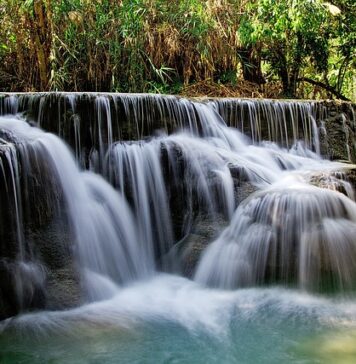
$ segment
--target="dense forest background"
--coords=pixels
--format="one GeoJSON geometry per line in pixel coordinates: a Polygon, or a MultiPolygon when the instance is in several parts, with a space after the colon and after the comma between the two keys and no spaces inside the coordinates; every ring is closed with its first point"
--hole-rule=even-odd
{"type": "Polygon", "coordinates": [[[191,95],[228,96],[324,98],[355,99],[356,33],[356,2],[352,0],[339,0],[327,3],[317,0],[137,0],[0,0],[0,91],[102,91],[125,92],[154,92],[191,95]]]}

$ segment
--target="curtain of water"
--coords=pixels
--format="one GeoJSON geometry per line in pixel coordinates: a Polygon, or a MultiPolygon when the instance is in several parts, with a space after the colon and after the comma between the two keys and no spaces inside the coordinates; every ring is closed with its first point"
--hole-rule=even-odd
{"type": "Polygon", "coordinates": [[[206,284],[226,288],[274,282],[293,283],[311,290],[327,284],[343,289],[351,287],[356,275],[354,234],[356,220],[350,185],[333,172],[346,166],[321,159],[317,118],[322,114],[317,103],[238,100],[213,100],[201,102],[165,96],[43,94],[28,98],[11,96],[1,102],[1,112],[13,114],[30,107],[39,125],[59,134],[75,148],[76,162],[66,144],[56,137],[13,117],[1,117],[0,129],[12,135],[14,152],[3,154],[1,167],[4,172],[4,162],[11,164],[8,191],[15,199],[16,230],[19,247],[27,246],[22,238],[21,211],[17,181],[21,173],[27,174],[35,160],[43,166],[43,173],[53,176],[63,197],[80,270],[90,299],[95,300],[109,297],[116,291],[117,285],[152,276],[157,269],[169,270],[171,262],[164,259],[179,238],[189,233],[196,217],[223,215],[230,224],[204,253],[198,266],[195,279],[206,284]],[[238,206],[238,196],[243,177],[257,191],[238,206]],[[62,114],[70,113],[69,126],[56,113],[54,122],[49,114],[50,105],[62,114]],[[92,110],[85,114],[80,111],[87,98],[95,100],[92,110]],[[315,187],[315,177],[323,174],[330,176],[318,184],[326,188],[315,187]],[[122,140],[128,138],[143,139],[148,134],[151,138],[134,142],[122,140]],[[348,197],[336,192],[336,188],[350,193],[348,197]],[[83,167],[89,167],[93,172],[82,172],[83,167]]]}

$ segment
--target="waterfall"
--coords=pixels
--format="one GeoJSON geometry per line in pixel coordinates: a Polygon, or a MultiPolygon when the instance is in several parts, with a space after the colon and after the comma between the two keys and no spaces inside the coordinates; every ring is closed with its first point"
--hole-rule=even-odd
{"type": "Polygon", "coordinates": [[[108,156],[109,170],[113,174],[112,179],[114,184],[122,193],[125,196],[132,199],[137,223],[136,229],[137,229],[140,241],[146,241],[147,245],[144,249],[146,255],[153,259],[167,252],[173,246],[172,225],[167,196],[167,192],[164,180],[160,157],[160,144],[155,142],[149,143],[116,144],[112,149],[108,156]]]}
{"type": "Polygon", "coordinates": [[[323,189],[288,179],[253,195],[242,203],[236,211],[230,225],[216,241],[211,244],[204,254],[196,272],[195,280],[218,287],[231,288],[249,286],[270,282],[293,283],[304,289],[322,290],[326,288],[349,289],[354,288],[356,277],[356,204],[338,191],[323,189]]]}
{"type": "MultiPolygon", "coordinates": [[[[350,119],[350,127],[354,130],[356,119],[352,105],[346,103],[338,106],[330,105],[326,102],[308,101],[253,100],[245,99],[212,99],[190,100],[173,96],[124,94],[66,93],[40,93],[36,94],[8,94],[0,95],[0,115],[8,114],[25,113],[27,119],[48,131],[56,134],[70,144],[80,158],[80,166],[87,167],[91,163],[92,167],[97,170],[103,165],[105,152],[115,140],[140,140],[153,135],[159,130],[168,134],[188,129],[196,135],[208,132],[210,127],[205,120],[207,116],[205,112],[207,108],[220,115],[222,122],[228,126],[235,128],[248,137],[257,145],[264,141],[270,141],[289,149],[298,142],[318,154],[334,155],[335,151],[325,137],[321,141],[319,137],[321,125],[326,133],[335,129],[324,122],[338,114],[343,115],[350,119]]],[[[345,146],[344,159],[354,158],[354,147],[351,139],[345,146]],[[347,155],[347,148],[351,149],[347,155]]],[[[349,125],[342,125],[343,133],[349,133],[349,125]]]]}
{"type": "MultiPolygon", "coordinates": [[[[14,230],[16,231],[16,238],[18,245],[18,252],[21,260],[24,256],[23,247],[23,226],[22,212],[21,193],[19,179],[20,181],[19,170],[19,164],[18,160],[15,146],[11,143],[7,142],[6,140],[0,139],[2,146],[1,150],[2,154],[2,158],[0,161],[0,168],[5,189],[7,196],[8,196],[13,198],[13,206],[15,218],[15,222],[16,226],[14,230]],[[7,174],[9,177],[9,182],[7,179],[7,174]],[[5,171],[8,170],[8,173],[5,171]]],[[[5,206],[5,200],[4,203],[5,206]]]]}
{"type": "Polygon", "coordinates": [[[214,102],[215,106],[224,119],[227,120],[229,125],[234,127],[249,135],[253,142],[260,142],[267,139],[268,140],[280,143],[288,148],[298,141],[302,140],[306,146],[320,154],[320,144],[317,131],[317,118],[321,119],[326,118],[326,110],[321,107],[315,102],[289,102],[274,100],[264,100],[260,102],[256,102],[253,100],[240,100],[236,102],[232,99],[223,99],[214,102]]]}
{"type": "MultiPolygon", "coordinates": [[[[193,278],[201,284],[225,289],[268,284],[278,284],[320,291],[331,290],[346,291],[354,289],[356,278],[356,211],[353,188],[345,178],[348,165],[326,159],[322,146],[326,137],[328,148],[332,148],[330,120],[326,106],[319,102],[261,101],[231,99],[217,100],[190,100],[172,96],[144,95],[51,93],[31,95],[5,95],[0,100],[0,127],[0,195],[2,206],[0,217],[0,270],[6,271],[12,281],[18,276],[15,287],[19,310],[46,306],[46,291],[58,277],[78,274],[87,302],[111,298],[120,288],[156,275],[162,271],[185,275],[183,255],[193,263],[193,278]],[[46,247],[54,230],[56,237],[54,247],[46,247]],[[209,225],[219,225],[212,234],[209,225]],[[41,304],[34,301],[36,296],[41,298],[41,304]],[[68,270],[73,260],[75,268],[68,270]],[[40,237],[48,234],[46,242],[40,237]],[[28,303],[24,297],[32,297],[28,303]]],[[[347,135],[346,159],[353,160],[353,130],[345,112],[340,118],[341,131],[347,135]]]]}
{"type": "MultiPolygon", "coordinates": [[[[74,241],[74,245],[89,296],[93,300],[106,297],[110,294],[113,286],[110,281],[119,284],[141,277],[145,277],[154,271],[154,261],[139,246],[145,243],[135,230],[136,222],[128,205],[124,198],[99,176],[89,172],[80,172],[67,146],[57,137],[30,126],[22,120],[7,117],[0,120],[0,128],[16,138],[17,148],[24,165],[20,165],[16,159],[12,160],[13,169],[17,170],[21,168],[28,172],[32,169],[31,161],[41,161],[42,173],[52,175],[60,191],[63,195],[67,216],[74,241]]],[[[19,226],[21,219],[18,208],[16,212],[16,220],[19,226]]],[[[25,245],[22,238],[18,238],[21,251],[25,245]]],[[[50,203],[51,208],[55,209],[57,204],[53,199],[50,203]]],[[[17,196],[17,186],[14,186],[14,196],[17,196]]],[[[22,228],[18,226],[17,230],[22,233],[22,228]]]]}

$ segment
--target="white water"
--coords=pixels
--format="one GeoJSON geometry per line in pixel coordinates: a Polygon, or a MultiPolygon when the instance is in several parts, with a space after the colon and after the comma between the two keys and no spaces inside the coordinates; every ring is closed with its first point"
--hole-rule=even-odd
{"type": "Polygon", "coordinates": [[[32,331],[36,335],[45,335],[49,333],[77,335],[76,330],[82,330],[86,327],[114,330],[118,328],[133,329],[142,324],[149,321],[168,321],[175,322],[192,332],[202,330],[218,336],[222,339],[229,334],[231,320],[234,316],[251,320],[256,316],[279,313],[281,323],[286,316],[291,316],[295,319],[315,319],[324,321],[324,324],[333,324],[333,320],[339,320],[338,324],[343,324],[342,319],[347,316],[351,319],[350,325],[356,325],[356,305],[352,300],[347,300],[341,303],[334,299],[319,297],[297,291],[278,288],[262,289],[251,288],[232,291],[209,289],[202,287],[196,283],[181,277],[159,274],[154,278],[145,282],[137,283],[122,289],[111,299],[85,305],[79,308],[64,312],[45,312],[22,315],[15,320],[6,320],[0,325],[0,330],[8,330],[12,327],[26,334],[32,331]]]}
{"type": "MultiPolygon", "coordinates": [[[[13,117],[0,117],[0,130],[11,134],[10,148],[17,148],[29,172],[31,160],[45,161],[43,173],[52,173],[63,194],[77,259],[88,300],[83,306],[67,311],[26,314],[0,322],[0,339],[9,350],[19,350],[18,341],[22,351],[35,354],[27,362],[50,357],[59,362],[89,362],[93,359],[103,362],[175,362],[272,363],[283,360],[287,363],[295,357],[287,352],[291,346],[301,344],[301,337],[313,333],[356,328],[356,311],[354,298],[324,298],[309,294],[303,290],[318,290],[327,285],[344,293],[353,289],[356,278],[356,208],[352,189],[339,172],[345,165],[324,160],[319,155],[317,131],[310,122],[303,142],[297,141],[299,130],[293,132],[294,143],[289,149],[280,147],[271,141],[258,143],[260,126],[255,126],[254,142],[235,129],[228,128],[216,111],[216,105],[196,104],[195,109],[202,123],[199,127],[194,118],[189,119],[185,129],[172,135],[161,134],[147,141],[113,143],[111,132],[100,136],[99,151],[92,154],[93,170],[102,170],[115,188],[96,173],[80,171],[68,147],[58,138],[13,117]],[[180,277],[158,273],[157,266],[168,271],[171,267],[156,262],[175,244],[173,230],[171,184],[184,194],[179,196],[188,215],[183,231],[188,234],[196,214],[209,215],[222,213],[230,224],[203,253],[193,281],[180,277]],[[251,184],[257,191],[238,206],[236,197],[240,190],[239,182],[251,184]],[[265,284],[291,285],[302,290],[288,290],[284,288],[240,288],[265,284]],[[124,340],[121,336],[133,339],[123,349],[118,343],[124,340]],[[89,358],[81,358],[80,345],[84,347],[89,358]],[[347,197],[336,190],[345,190],[347,197]],[[40,342],[45,339],[46,343],[42,349],[40,342]]],[[[285,118],[272,133],[285,136],[285,145],[289,140],[285,118]]],[[[98,99],[97,105],[109,118],[108,103],[98,99]]],[[[80,158],[79,128],[77,134],[77,158],[80,158]]],[[[19,166],[15,158],[11,158],[12,172],[19,166]]],[[[8,193],[16,193],[15,181],[8,193]]]]}
{"type": "MultiPolygon", "coordinates": [[[[298,142],[287,151],[268,141],[257,146],[235,129],[228,128],[213,107],[197,103],[196,108],[203,127],[198,136],[195,128],[168,136],[163,134],[147,142],[112,144],[110,132],[106,141],[112,145],[106,156],[106,173],[119,191],[115,191],[102,177],[90,172],[80,172],[67,146],[56,137],[33,127],[18,119],[1,117],[0,128],[14,135],[22,143],[22,153],[34,153],[36,160],[45,157],[50,173],[54,173],[64,195],[68,217],[79,261],[91,299],[108,298],[113,293],[112,284],[124,283],[152,275],[156,268],[155,259],[159,259],[173,247],[174,241],[169,196],[172,192],[167,189],[171,184],[182,187],[183,208],[187,209],[182,233],[188,233],[196,210],[213,215],[217,212],[224,214],[231,223],[221,237],[207,249],[197,269],[196,278],[199,282],[225,288],[263,283],[271,278],[286,283],[296,275],[302,288],[318,286],[322,270],[331,271],[341,288],[350,287],[355,273],[354,262],[355,250],[352,236],[356,219],[355,204],[351,199],[331,190],[311,186],[310,181],[313,177],[343,168],[342,164],[324,160],[298,142]],[[241,178],[241,172],[260,192],[249,197],[236,211],[236,179],[241,178]],[[318,233],[319,248],[324,247],[325,254],[335,258],[329,259],[320,257],[318,261],[312,258],[315,248],[308,241],[318,233]],[[333,219],[334,229],[324,227],[325,219],[333,219]],[[346,237],[341,232],[346,223],[348,227],[346,237]],[[239,176],[234,177],[230,170],[239,170],[239,176]],[[132,201],[133,212],[128,205],[127,200],[132,201]],[[165,153],[166,163],[161,159],[165,153]],[[337,242],[330,242],[337,237],[337,242]]],[[[336,182],[350,192],[349,184],[334,177],[324,179],[325,187],[335,189],[336,182]]],[[[108,120],[109,104],[100,97],[96,106],[104,104],[102,111],[108,120]]],[[[99,154],[104,154],[104,145],[100,144],[99,154]]]]}
{"type": "Polygon", "coordinates": [[[0,141],[2,149],[3,159],[0,160],[0,167],[5,185],[4,187],[9,196],[13,197],[14,206],[15,210],[16,222],[16,236],[18,243],[19,261],[24,259],[23,245],[24,246],[23,228],[22,209],[21,196],[19,182],[19,167],[17,158],[16,149],[12,144],[0,138],[0,141]],[[5,162],[9,169],[10,173],[9,183],[6,180],[6,170],[5,162]]]}
{"type": "MultiPolygon", "coordinates": [[[[108,280],[118,283],[124,283],[154,273],[154,261],[140,245],[145,243],[139,237],[136,230],[134,217],[125,199],[118,193],[101,177],[90,172],[80,172],[67,146],[57,137],[30,126],[24,121],[14,118],[7,118],[3,117],[0,121],[0,128],[12,134],[23,143],[22,153],[27,153],[34,159],[45,158],[47,173],[53,173],[64,195],[68,217],[81,269],[85,278],[89,296],[93,300],[105,298],[113,293],[111,288],[105,292],[103,281],[108,280]],[[95,281],[100,278],[99,284],[95,281]]],[[[112,286],[109,282],[108,287],[112,286]]]]}
{"type": "Polygon", "coordinates": [[[314,296],[304,293],[277,288],[263,289],[252,288],[229,291],[207,289],[187,279],[171,276],[156,276],[153,280],[134,284],[119,291],[112,299],[94,303],[69,311],[36,313],[24,315],[0,323],[0,352],[6,360],[18,359],[25,363],[49,362],[64,363],[90,363],[94,361],[104,363],[195,363],[271,363],[282,362],[305,363],[352,363],[356,353],[348,342],[355,339],[356,323],[356,305],[354,300],[339,300],[314,296]]]}
{"type": "Polygon", "coordinates": [[[239,206],[229,226],[221,235],[205,252],[197,270],[195,278],[199,282],[226,288],[249,286],[263,283],[267,281],[284,283],[293,282],[305,289],[321,289],[323,278],[330,280],[329,284],[342,289],[352,288],[355,284],[356,272],[356,203],[339,192],[308,185],[295,180],[287,179],[251,196],[239,206]]]}
{"type": "Polygon", "coordinates": [[[160,144],[155,142],[146,144],[135,143],[131,144],[117,144],[108,155],[108,164],[109,168],[108,173],[113,175],[111,179],[123,194],[132,196],[136,220],[136,229],[138,233],[138,240],[146,242],[145,254],[150,260],[154,260],[154,247],[157,247],[158,253],[163,254],[173,246],[172,226],[166,188],[161,166],[160,155],[160,144]]]}

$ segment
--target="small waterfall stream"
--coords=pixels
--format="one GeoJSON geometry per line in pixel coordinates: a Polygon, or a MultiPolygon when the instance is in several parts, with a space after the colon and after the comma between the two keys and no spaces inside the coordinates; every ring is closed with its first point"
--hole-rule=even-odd
{"type": "MultiPolygon", "coordinates": [[[[23,161],[21,165],[15,158],[12,162],[11,169],[15,201],[18,242],[20,259],[26,246],[21,227],[21,218],[19,202],[15,197],[19,195],[17,186],[18,172],[19,168],[31,170],[31,160],[42,160],[43,173],[52,174],[63,196],[67,216],[74,241],[74,245],[83,273],[90,276],[84,278],[92,300],[108,297],[105,293],[105,278],[109,278],[114,282],[127,282],[133,279],[144,276],[153,272],[154,266],[153,259],[149,252],[150,247],[146,249],[144,245],[152,242],[145,242],[145,236],[138,236],[135,227],[136,222],[128,205],[124,198],[99,176],[89,172],[79,172],[74,159],[67,147],[58,137],[30,126],[24,121],[14,118],[2,117],[0,121],[0,128],[16,138],[17,142],[22,146],[17,148],[23,161]],[[97,293],[98,288],[102,293],[97,293]]],[[[56,202],[51,200],[51,208],[56,208],[56,202]]],[[[114,284],[107,283],[109,289],[114,284]]]]}
{"type": "MultiPolygon", "coordinates": [[[[7,333],[31,333],[59,336],[77,332],[78,327],[132,328],[141,324],[149,333],[151,322],[154,338],[162,324],[168,338],[172,335],[164,323],[170,322],[178,333],[204,328],[203,341],[208,343],[210,333],[226,338],[239,335],[233,320],[247,326],[249,314],[263,320],[270,314],[278,321],[278,310],[282,310],[281,317],[294,317],[299,323],[310,318],[312,329],[330,313],[336,320],[347,317],[356,325],[356,310],[349,317],[342,300],[350,299],[353,307],[356,281],[356,208],[354,190],[347,177],[352,165],[329,160],[323,150],[323,141],[327,134],[327,112],[319,103],[239,100],[190,100],[169,96],[40,94],[29,97],[13,95],[0,99],[0,250],[0,272],[10,283],[5,286],[0,277],[0,311],[8,312],[4,318],[26,310],[54,308],[58,311],[27,314],[0,322],[0,340],[7,333]],[[57,310],[56,302],[65,290],[69,288],[69,298],[77,293],[81,299],[68,311],[57,310]],[[327,298],[314,296],[312,292],[342,295],[335,308],[327,298]],[[187,262],[194,268],[192,274],[186,274],[184,266],[187,262]],[[316,314],[313,310],[319,305],[324,309],[316,314]],[[91,109],[83,113],[89,99],[91,109]],[[9,310],[13,301],[17,308],[9,310]]],[[[234,362],[234,348],[225,348],[231,357],[219,356],[223,363],[234,362]]],[[[288,330],[281,324],[277,336],[288,330]]],[[[117,353],[108,362],[128,354],[117,353]]],[[[350,161],[352,156],[349,144],[346,149],[350,161]]],[[[298,328],[292,336],[305,331],[298,328]]]]}

